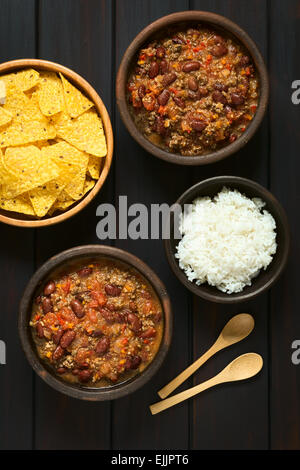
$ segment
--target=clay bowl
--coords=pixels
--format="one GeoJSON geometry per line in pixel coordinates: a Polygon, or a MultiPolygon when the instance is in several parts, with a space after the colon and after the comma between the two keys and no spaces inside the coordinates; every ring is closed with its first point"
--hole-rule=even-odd
{"type": "Polygon", "coordinates": [[[159,19],[149,25],[138,34],[131,43],[125,52],[118,71],[116,85],[116,95],[117,103],[122,120],[132,137],[148,152],[157,157],[169,162],[182,165],[202,165],[216,162],[225,158],[241,149],[252,137],[258,128],[264,116],[267,105],[269,92],[268,75],[263,59],[256,45],[246,32],[233,22],[225,17],[212,13],[201,11],[186,11],[169,15],[159,19]],[[143,46],[159,35],[163,35],[165,30],[170,26],[181,27],[188,27],[199,22],[212,27],[220,32],[231,36],[245,47],[254,62],[258,74],[260,85],[260,98],[255,116],[241,137],[234,142],[223,148],[205,155],[197,156],[184,156],[166,151],[153,144],[147,139],[142,134],[136,126],[131,116],[128,106],[126,94],[126,88],[128,77],[136,60],[138,52],[143,46]]]}
{"type": "Polygon", "coordinates": [[[24,227],[39,227],[52,225],[66,220],[79,212],[87,206],[92,199],[97,195],[104,183],[110,170],[113,154],[113,133],[110,119],[106,108],[101,99],[93,87],[77,73],[59,64],[45,60],[33,59],[19,59],[0,64],[0,75],[14,72],[20,69],[31,67],[37,70],[46,70],[54,72],[61,72],[70,82],[84,93],[95,104],[95,108],[101,117],[103,123],[107,144],[107,155],[103,159],[100,177],[91,191],[86,194],[81,200],[71,206],[65,211],[52,216],[46,216],[39,220],[29,216],[0,209],[0,221],[7,224],[24,227]]]}
{"type": "Polygon", "coordinates": [[[24,352],[30,364],[35,371],[45,382],[56,390],[70,396],[80,399],[92,401],[102,401],[116,399],[134,392],[149,381],[162,365],[170,346],[172,331],[172,313],[170,300],[165,287],[155,273],[141,260],[128,252],[112,247],[101,245],[88,245],[69,249],[51,258],[38,269],[29,282],[24,292],[20,305],[18,324],[19,335],[24,352]],[[129,380],[106,387],[100,388],[74,384],[69,384],[56,375],[52,371],[38,356],[29,325],[33,302],[41,287],[49,278],[53,278],[61,269],[68,270],[68,267],[77,266],[82,263],[96,261],[103,258],[114,260],[136,270],[153,288],[161,303],[164,319],[164,330],[159,350],[151,363],[140,373],[129,380]]]}
{"type": "Polygon", "coordinates": [[[231,189],[236,189],[250,198],[257,197],[262,199],[266,204],[264,208],[271,213],[274,218],[276,223],[277,240],[277,250],[272,261],[266,270],[262,270],[257,277],[252,279],[252,285],[244,288],[242,292],[233,294],[227,294],[222,292],[215,287],[204,284],[198,286],[193,282],[189,281],[184,272],[179,266],[178,261],[175,257],[176,250],[179,240],[174,238],[174,233],[179,233],[178,224],[178,218],[171,215],[169,221],[171,238],[164,241],[167,258],[171,268],[182,284],[186,287],[194,294],[206,300],[219,303],[230,304],[250,300],[268,289],[276,282],[285,267],[288,257],[290,240],[288,220],[284,210],[278,201],[267,189],[255,182],[244,178],[232,176],[219,176],[202,181],[193,186],[180,196],[176,203],[182,207],[186,204],[192,203],[197,197],[206,196],[213,197],[225,186],[231,189]]]}

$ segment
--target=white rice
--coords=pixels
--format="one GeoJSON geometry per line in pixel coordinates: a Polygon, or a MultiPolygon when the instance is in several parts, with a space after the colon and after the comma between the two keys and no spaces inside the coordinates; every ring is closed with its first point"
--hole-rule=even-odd
{"type": "Polygon", "coordinates": [[[261,199],[256,198],[250,199],[236,190],[231,190],[225,187],[212,199],[208,197],[200,197],[193,201],[190,211],[181,217],[180,230],[182,237],[177,247],[177,251],[175,255],[179,260],[179,265],[189,280],[199,285],[206,282],[211,285],[228,294],[241,292],[245,286],[251,285],[251,280],[270,264],[277,248],[276,239],[276,224],[274,219],[268,211],[262,209],[265,204],[261,199]]]}

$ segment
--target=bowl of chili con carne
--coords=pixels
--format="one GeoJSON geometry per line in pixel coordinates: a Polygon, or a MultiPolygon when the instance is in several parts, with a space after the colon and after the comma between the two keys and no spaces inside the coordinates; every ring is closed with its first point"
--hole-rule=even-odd
{"type": "Polygon", "coordinates": [[[215,162],[225,158],[241,149],[256,132],[265,114],[269,95],[268,75],[263,59],[256,45],[244,30],[227,18],[212,13],[199,11],[186,11],[166,16],[150,24],[137,35],[125,52],[117,74],[116,91],[117,103],[121,117],[131,136],[148,152],[162,159],[173,163],[185,165],[201,165],[215,162]]]}
{"type": "Polygon", "coordinates": [[[63,393],[76,398],[93,401],[101,401],[115,399],[132,393],[150,380],[163,363],[170,345],[172,330],[172,317],[170,301],[165,287],[153,271],[144,263],[132,254],[116,248],[102,245],[88,245],[70,249],[53,257],[40,267],[30,280],[25,290],[20,304],[19,319],[19,334],[26,357],[37,374],[49,385],[63,393]]]}

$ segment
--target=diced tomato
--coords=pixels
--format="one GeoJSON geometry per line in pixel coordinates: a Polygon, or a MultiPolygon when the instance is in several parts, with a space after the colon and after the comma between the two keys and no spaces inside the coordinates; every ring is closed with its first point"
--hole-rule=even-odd
{"type": "Polygon", "coordinates": [[[57,325],[59,321],[56,314],[52,313],[53,312],[48,312],[43,318],[44,325],[49,327],[57,325]]]}
{"type": "Polygon", "coordinates": [[[97,302],[97,303],[100,307],[104,306],[107,302],[107,297],[102,293],[98,291],[94,290],[95,291],[91,291],[91,296],[93,300],[97,302]]]}
{"type": "Polygon", "coordinates": [[[92,299],[87,305],[87,308],[94,308],[94,309],[98,307],[99,305],[97,300],[92,299]]]}
{"type": "Polygon", "coordinates": [[[169,91],[174,93],[175,94],[179,93],[178,92],[178,90],[177,89],[173,87],[169,87],[169,91]]]}
{"type": "Polygon", "coordinates": [[[97,312],[96,310],[92,308],[88,308],[87,311],[87,316],[92,323],[96,323],[97,321],[97,312]]]}
{"type": "Polygon", "coordinates": [[[65,294],[68,294],[70,290],[71,284],[71,280],[69,279],[67,279],[65,283],[61,286],[63,291],[64,291],[65,294]]]}

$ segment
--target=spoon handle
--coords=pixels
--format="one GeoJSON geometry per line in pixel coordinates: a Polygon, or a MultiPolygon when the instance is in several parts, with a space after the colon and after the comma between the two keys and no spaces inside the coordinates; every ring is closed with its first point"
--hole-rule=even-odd
{"type": "Polygon", "coordinates": [[[220,374],[217,374],[216,376],[210,379],[203,383],[186,390],[154,404],[150,406],[150,410],[153,415],[158,413],[183,401],[196,395],[201,392],[218,384],[223,382],[224,378],[219,377],[220,374]]]}
{"type": "Polygon", "coordinates": [[[167,397],[171,393],[188,378],[199,368],[213,355],[220,349],[215,347],[216,343],[199,358],[187,368],[160,390],[158,391],[158,395],[163,399],[167,397]]]}

